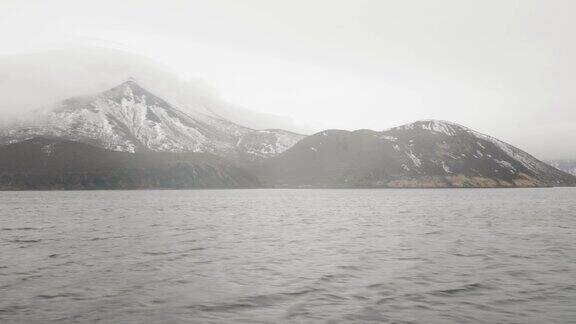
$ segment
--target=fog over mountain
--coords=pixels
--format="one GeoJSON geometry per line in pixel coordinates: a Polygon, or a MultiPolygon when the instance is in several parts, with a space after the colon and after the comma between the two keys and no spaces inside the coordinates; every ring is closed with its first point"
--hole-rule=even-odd
{"type": "Polygon", "coordinates": [[[552,167],[514,146],[454,123],[436,120],[424,120],[379,132],[368,130],[347,131],[329,130],[307,136],[280,129],[253,130],[214,115],[208,110],[191,110],[186,112],[144,88],[132,78],[104,92],[68,98],[36,114],[35,118],[20,121],[0,128],[0,146],[3,150],[0,166],[0,189],[8,190],[51,189],[206,188],[269,187],[373,187],[377,188],[484,187],[576,186],[576,177],[552,167]]]}
{"type": "Polygon", "coordinates": [[[572,88],[576,77],[576,45],[573,40],[575,1],[484,1],[471,3],[451,0],[395,2],[374,0],[350,1],[274,1],[246,0],[183,1],[169,0],[160,2],[128,0],[120,1],[5,1],[0,2],[0,105],[1,121],[59,100],[85,93],[94,93],[115,86],[130,77],[137,78],[142,85],[183,109],[207,109],[239,124],[254,128],[279,128],[309,134],[329,128],[351,130],[366,128],[378,131],[417,120],[428,119],[450,120],[511,143],[541,159],[570,159],[576,157],[576,108],[576,95],[572,88]]]}
{"type": "Polygon", "coordinates": [[[201,80],[185,80],[168,67],[143,56],[119,50],[101,47],[71,47],[65,49],[33,52],[25,54],[15,54],[0,56],[0,73],[2,77],[0,91],[1,102],[0,106],[1,122],[9,122],[20,119],[33,117],[38,111],[56,102],[72,97],[94,93],[113,87],[129,79],[134,79],[160,95],[171,103],[187,111],[198,111],[203,113],[222,117],[254,129],[281,128],[302,131],[306,130],[293,122],[290,117],[257,112],[228,102],[222,99],[217,90],[201,80]]]}
{"type": "Polygon", "coordinates": [[[277,129],[255,130],[234,123],[213,113],[207,109],[183,110],[144,88],[135,81],[131,79],[103,92],[73,97],[59,102],[48,108],[37,112],[30,119],[23,119],[0,128],[0,145],[18,142],[39,136],[61,138],[88,143],[110,150],[129,152],[145,151],[176,152],[205,152],[250,161],[275,156],[298,142],[304,135],[277,129]]]}

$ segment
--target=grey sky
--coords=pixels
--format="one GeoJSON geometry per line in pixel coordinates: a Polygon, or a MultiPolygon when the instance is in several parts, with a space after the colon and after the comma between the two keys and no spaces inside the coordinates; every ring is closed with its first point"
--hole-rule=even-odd
{"type": "MultiPolygon", "coordinates": [[[[0,0],[0,55],[16,54],[83,45],[94,45],[119,49],[145,56],[173,70],[181,79],[200,79],[225,100],[264,113],[289,116],[299,125],[292,129],[313,131],[325,128],[369,128],[377,130],[424,118],[444,119],[454,121],[510,142],[542,158],[576,157],[576,92],[572,89],[576,80],[576,45],[574,39],[576,1],[461,1],[307,0],[277,1],[271,0],[149,1],[143,0],[57,1],[0,0]]],[[[23,85],[36,75],[29,70],[23,78],[0,76],[0,88],[13,89],[17,83],[7,84],[17,79],[23,85]]],[[[3,103],[0,111],[23,110],[36,103],[22,95],[22,106],[17,102],[3,103]]],[[[98,74],[91,83],[79,82],[78,91],[112,82],[114,78],[98,74]]],[[[112,69],[115,65],[108,59],[91,65],[104,64],[112,69]]]]}

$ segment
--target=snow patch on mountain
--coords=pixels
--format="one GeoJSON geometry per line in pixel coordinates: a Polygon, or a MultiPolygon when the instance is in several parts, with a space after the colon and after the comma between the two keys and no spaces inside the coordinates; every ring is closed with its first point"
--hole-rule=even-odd
{"type": "Polygon", "coordinates": [[[507,155],[521,163],[524,166],[535,173],[544,172],[547,170],[548,166],[529,154],[511,145],[497,139],[493,137],[466,128],[466,131],[472,134],[478,138],[482,139],[491,143],[495,145],[507,154],[507,155]]]}
{"type": "MultiPolygon", "coordinates": [[[[419,121],[393,128],[391,129],[404,130],[418,130],[418,129],[435,133],[443,134],[447,136],[456,136],[459,134],[469,133],[479,139],[493,144],[506,153],[511,158],[518,161],[525,167],[535,173],[544,172],[550,167],[529,154],[511,145],[492,137],[473,130],[459,124],[440,120],[422,120],[419,121]]],[[[485,156],[480,150],[476,150],[476,156],[480,158],[485,156]]],[[[480,141],[477,142],[481,149],[486,149],[485,145],[480,141]]]]}

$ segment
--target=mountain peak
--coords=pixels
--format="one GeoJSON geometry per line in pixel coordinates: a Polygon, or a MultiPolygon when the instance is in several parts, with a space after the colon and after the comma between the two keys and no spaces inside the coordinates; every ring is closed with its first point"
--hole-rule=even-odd
{"type": "Polygon", "coordinates": [[[148,101],[153,102],[159,104],[163,106],[172,106],[156,95],[140,85],[134,78],[130,77],[126,81],[99,94],[112,99],[119,102],[123,98],[129,98],[129,100],[148,101]]]}
{"type": "Polygon", "coordinates": [[[412,130],[417,129],[430,131],[438,133],[442,133],[446,135],[451,136],[455,135],[460,132],[469,130],[468,128],[459,124],[452,122],[443,120],[429,119],[420,120],[393,128],[390,130],[412,130]]]}
{"type": "Polygon", "coordinates": [[[141,86],[136,80],[135,78],[131,77],[130,76],[127,80],[114,87],[110,88],[108,91],[116,89],[121,89],[130,88],[134,90],[137,90],[149,92],[141,86]]]}

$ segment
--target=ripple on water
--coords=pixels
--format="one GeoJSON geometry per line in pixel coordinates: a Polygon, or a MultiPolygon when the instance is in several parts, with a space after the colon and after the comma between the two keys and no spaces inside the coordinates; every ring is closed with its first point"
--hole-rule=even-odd
{"type": "Polygon", "coordinates": [[[0,323],[53,322],[66,323],[81,322],[125,323],[148,322],[171,323],[206,322],[380,322],[447,323],[480,322],[567,323],[576,321],[576,245],[575,188],[554,189],[422,190],[271,190],[35,192],[3,193],[0,197],[0,281],[0,323]]]}

